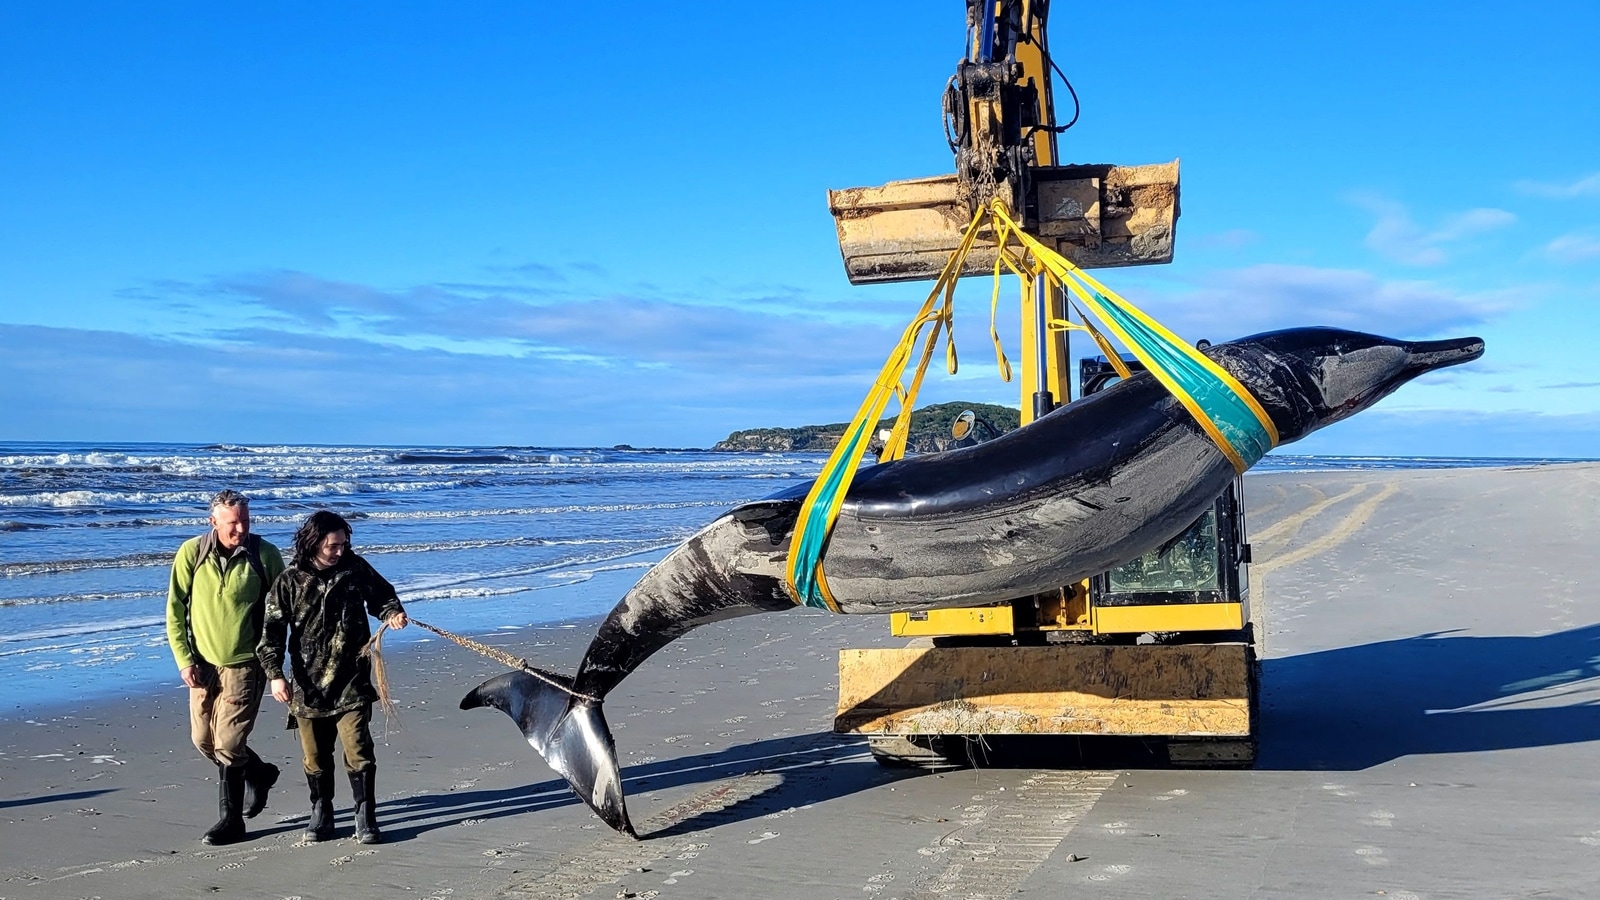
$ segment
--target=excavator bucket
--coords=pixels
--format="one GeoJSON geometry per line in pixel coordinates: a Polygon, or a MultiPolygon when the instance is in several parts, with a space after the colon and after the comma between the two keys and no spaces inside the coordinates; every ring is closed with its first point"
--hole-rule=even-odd
{"type": "MultiPolygon", "coordinates": [[[[1032,190],[1024,223],[1027,230],[1079,266],[1086,269],[1171,262],[1178,215],[1178,160],[1168,163],[1137,166],[1081,165],[1031,168],[1032,190]]],[[[854,284],[936,279],[957,246],[972,213],[959,193],[957,175],[950,175],[890,182],[882,186],[829,190],[829,199],[848,279],[854,284]]],[[[995,262],[992,234],[982,233],[967,260],[962,275],[989,274],[995,262]]]]}

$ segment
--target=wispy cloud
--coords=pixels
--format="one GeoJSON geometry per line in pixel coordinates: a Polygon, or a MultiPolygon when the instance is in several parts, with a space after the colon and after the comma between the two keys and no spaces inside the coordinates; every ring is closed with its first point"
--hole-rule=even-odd
{"type": "Polygon", "coordinates": [[[1377,219],[1364,241],[1368,247],[1383,256],[1409,265],[1428,266],[1441,265],[1449,261],[1448,247],[1469,238],[1508,226],[1516,222],[1516,216],[1508,211],[1491,208],[1475,208],[1445,217],[1432,228],[1425,228],[1414,221],[1409,211],[1404,205],[1378,195],[1365,193],[1352,196],[1353,202],[1375,214],[1377,219]]]}
{"type": "Polygon", "coordinates": [[[1587,196],[1600,196],[1600,171],[1569,182],[1546,182],[1527,180],[1514,181],[1514,187],[1523,193],[1535,196],[1557,199],[1568,199],[1587,196]]]}
{"type": "Polygon", "coordinates": [[[340,336],[264,330],[231,333],[226,343],[163,339],[109,332],[0,324],[0,407],[10,411],[0,424],[0,438],[75,440],[207,440],[478,444],[708,446],[736,428],[842,420],[854,410],[880,359],[797,364],[791,357],[788,370],[725,358],[716,365],[673,365],[667,374],[653,361],[611,357],[609,369],[574,359],[472,355],[340,336]],[[217,398],[234,392],[250,398],[250,416],[216,416],[217,398]],[[95,378],[62,378],[66,372],[95,373],[95,378]]]}
{"type": "MultiPolygon", "coordinates": [[[[743,372],[769,372],[793,368],[797,354],[823,373],[886,354],[903,323],[854,315],[845,321],[819,304],[797,303],[792,296],[752,294],[673,299],[639,293],[594,296],[578,290],[527,291],[504,285],[436,284],[397,289],[384,289],[292,271],[276,271],[217,279],[203,284],[164,283],[145,292],[162,292],[176,305],[196,296],[224,299],[245,313],[246,326],[221,319],[235,329],[264,327],[291,333],[327,334],[413,348],[430,347],[459,353],[578,360],[605,365],[698,367],[723,371],[733,362],[743,372]]],[[[196,336],[236,340],[230,333],[215,331],[196,336]]],[[[187,321],[192,326],[218,322],[211,318],[187,321]]]]}
{"type": "Polygon", "coordinates": [[[1590,234],[1575,233],[1557,237],[1544,247],[1545,254],[1559,262],[1576,263],[1600,258],[1600,238],[1590,234]]]}
{"type": "Polygon", "coordinates": [[[1507,292],[1460,293],[1426,281],[1385,281],[1365,271],[1266,264],[1212,273],[1196,281],[1191,289],[1132,298],[1182,335],[1224,340],[1245,334],[1286,327],[1325,325],[1411,338],[1448,334],[1476,327],[1527,302],[1523,295],[1507,292]]]}
{"type": "Polygon", "coordinates": [[[1384,404],[1315,434],[1278,452],[1292,454],[1403,455],[1519,458],[1592,459],[1600,454],[1600,413],[1551,414],[1530,410],[1500,411],[1389,409],[1384,404]]]}

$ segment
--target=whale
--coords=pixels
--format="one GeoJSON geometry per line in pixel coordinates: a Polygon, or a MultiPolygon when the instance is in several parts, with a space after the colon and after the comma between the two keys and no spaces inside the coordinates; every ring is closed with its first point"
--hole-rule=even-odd
{"type": "MultiPolygon", "coordinates": [[[[1123,564],[1175,538],[1208,508],[1239,473],[1194,417],[1152,375],[1141,372],[985,443],[863,467],[846,495],[820,559],[838,613],[871,614],[981,605],[1055,589],[1123,564]]],[[[805,483],[729,510],[649,568],[601,623],[573,676],[531,667],[493,677],[464,696],[460,708],[495,708],[509,715],[531,745],[608,826],[637,837],[627,812],[614,741],[602,712],[605,696],[660,649],[695,628],[741,616],[793,609],[798,603],[784,583],[790,540],[811,484],[805,483]]],[[[1202,351],[1251,393],[1276,426],[1279,444],[1291,442],[1369,408],[1418,375],[1480,358],[1485,344],[1477,337],[1411,342],[1340,329],[1317,327],[1280,330],[1213,345],[1202,351]]]]}

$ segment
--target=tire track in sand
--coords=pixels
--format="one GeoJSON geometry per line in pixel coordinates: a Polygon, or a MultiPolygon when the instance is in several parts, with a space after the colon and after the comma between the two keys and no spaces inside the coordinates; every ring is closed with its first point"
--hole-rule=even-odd
{"type": "Polygon", "coordinates": [[[1009,792],[1003,787],[976,795],[960,816],[960,827],[918,851],[919,855],[945,863],[938,871],[925,871],[901,893],[888,888],[882,875],[863,886],[866,894],[899,900],[933,900],[937,898],[960,898],[964,900],[995,900],[1012,897],[1032,873],[1048,859],[1105,792],[1120,777],[1120,773],[1052,770],[1036,772],[1009,792]]]}
{"type": "MultiPolygon", "coordinates": [[[[1365,526],[1380,505],[1398,492],[1399,488],[1395,482],[1388,482],[1374,495],[1365,499],[1346,515],[1327,533],[1290,551],[1253,565],[1252,572],[1264,575],[1326,552],[1343,543],[1365,526]]],[[[1278,522],[1258,535],[1257,540],[1268,541],[1294,534],[1311,519],[1336,503],[1363,493],[1371,485],[1363,483],[1335,497],[1322,500],[1295,515],[1278,522]]]]}
{"type": "Polygon", "coordinates": [[[645,839],[638,840],[614,833],[601,838],[548,873],[507,885],[497,896],[506,900],[573,900],[589,895],[602,886],[613,884],[668,856],[681,860],[693,859],[708,847],[707,843],[692,837],[650,839],[650,835],[693,818],[697,819],[697,830],[704,831],[730,818],[732,809],[739,804],[782,785],[784,776],[771,772],[762,772],[729,779],[645,820],[639,830],[645,839]]]}

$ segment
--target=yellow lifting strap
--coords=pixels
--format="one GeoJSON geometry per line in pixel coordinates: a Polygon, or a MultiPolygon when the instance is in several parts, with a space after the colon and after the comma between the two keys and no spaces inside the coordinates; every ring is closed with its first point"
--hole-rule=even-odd
{"type": "Polygon", "coordinates": [[[952,323],[953,295],[960,273],[988,211],[982,208],[973,218],[955,252],[951,256],[914,320],[910,323],[814,483],[801,509],[792,537],[785,582],[797,603],[838,612],[838,608],[827,588],[820,561],[822,550],[862,457],[891,397],[898,398],[902,407],[878,460],[882,463],[903,456],[915,397],[942,330],[947,334],[947,366],[953,374],[958,364],[950,328],[952,323]],[[922,354],[909,387],[902,387],[901,380],[923,327],[932,325],[922,342],[922,354]]]}
{"type": "MultiPolygon", "coordinates": [[[[1043,277],[1053,286],[1066,291],[1080,303],[1106,326],[1182,404],[1238,472],[1242,473],[1280,442],[1275,425],[1255,397],[1225,369],[1022,229],[1011,217],[1003,201],[996,199],[990,206],[999,256],[1018,277],[1043,277]],[[1013,238],[1024,248],[1025,256],[1009,246],[1013,238]]],[[[1120,361],[1116,353],[1107,353],[1108,359],[1120,361]]],[[[1096,338],[1104,349],[1104,339],[1096,338]]]]}
{"type": "Polygon", "coordinates": [[[1105,335],[1090,322],[1090,310],[1185,407],[1240,473],[1279,443],[1277,430],[1257,400],[1228,372],[1018,226],[1003,201],[998,199],[975,214],[915,319],[908,326],[806,497],[793,532],[785,582],[796,603],[839,612],[823,573],[821,558],[826,542],[863,455],[891,397],[898,398],[901,407],[878,461],[896,460],[904,454],[915,398],[942,329],[947,336],[947,366],[952,375],[958,366],[951,330],[954,289],[982,224],[989,222],[997,245],[990,328],[1002,377],[1009,382],[1011,373],[994,324],[1003,267],[1020,277],[1026,299],[1038,277],[1075,299],[1083,325],[1053,318],[1047,325],[1054,330],[1081,329],[1088,332],[1119,374],[1125,377],[1131,373],[1105,335]],[[930,325],[910,387],[900,382],[923,328],[930,325]]]}

